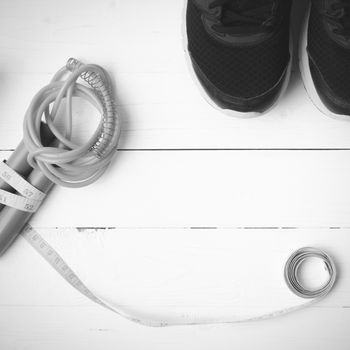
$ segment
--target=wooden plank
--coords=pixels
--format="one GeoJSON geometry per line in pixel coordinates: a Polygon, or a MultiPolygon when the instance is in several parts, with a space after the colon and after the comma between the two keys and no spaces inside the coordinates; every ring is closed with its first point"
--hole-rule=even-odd
{"type": "MultiPolygon", "coordinates": [[[[153,0],[148,2],[107,0],[86,2],[78,0],[73,7],[70,1],[33,1],[26,3],[6,0],[0,3],[0,62],[3,68],[1,73],[2,89],[0,95],[2,111],[0,122],[1,132],[0,149],[15,148],[21,137],[23,116],[35,92],[48,83],[53,73],[66,63],[68,56],[73,56],[103,65],[112,73],[117,89],[118,110],[124,121],[121,147],[134,149],[145,148],[159,149],[172,148],[350,148],[350,123],[329,119],[320,114],[308,99],[300,81],[296,68],[287,95],[276,109],[263,118],[248,120],[230,118],[215,110],[205,102],[189,75],[184,56],[181,34],[182,1],[169,1],[153,0]],[[67,15],[66,8],[71,9],[67,15]]],[[[78,124],[80,133],[84,133],[86,120],[82,121],[80,114],[78,124]]]]}
{"type": "MultiPolygon", "coordinates": [[[[259,268],[267,267],[273,259],[303,245],[314,245],[327,249],[342,269],[335,291],[322,302],[310,308],[279,318],[265,321],[227,326],[178,327],[165,329],[152,329],[133,324],[90,302],[65,283],[23,239],[19,239],[9,252],[1,259],[0,270],[0,346],[9,350],[24,347],[29,350],[45,348],[58,349],[63,347],[95,349],[102,341],[105,349],[115,348],[116,344],[124,349],[194,349],[211,349],[219,345],[221,349],[232,349],[235,345],[241,349],[253,349],[258,341],[260,348],[309,349],[316,346],[320,349],[348,349],[349,338],[348,325],[350,321],[349,295],[350,289],[348,244],[349,230],[167,230],[163,229],[151,230],[82,230],[79,234],[70,229],[40,229],[40,231],[84,277],[89,279],[89,286],[97,289],[96,266],[106,268],[114,282],[104,291],[112,296],[112,301],[122,300],[125,305],[133,304],[135,313],[139,308],[152,310],[153,315],[168,313],[168,318],[186,305],[187,311],[223,313],[223,309],[232,307],[236,294],[231,281],[241,278],[233,273],[238,271],[235,256],[245,251],[249,255],[246,260],[241,262],[242,271],[253,271],[246,261],[257,262],[251,257],[264,249],[264,259],[260,259],[259,268]],[[150,289],[161,297],[157,303],[148,298],[150,289]],[[129,295],[123,292],[122,284],[129,290],[129,295]],[[208,298],[206,305],[202,304],[204,294],[208,298]],[[217,283],[225,273],[225,277],[221,280],[219,292],[217,283]],[[142,298],[142,303],[137,302],[138,298],[142,298]],[[132,282],[134,287],[127,288],[132,282]],[[193,298],[196,294],[200,301],[193,298]]],[[[259,300],[269,305],[271,300],[259,300]]]]}
{"type": "MultiPolygon", "coordinates": [[[[100,181],[90,186],[79,189],[56,187],[33,220],[34,225],[45,227],[160,227],[329,227],[350,227],[350,165],[348,151],[291,151],[287,152],[275,151],[165,151],[161,152],[149,151],[119,152],[115,162],[100,181]]],[[[6,158],[10,152],[2,152],[0,158],[6,158]]]]}
{"type": "Polygon", "coordinates": [[[328,350],[332,348],[339,350],[348,350],[349,339],[348,325],[350,321],[350,309],[333,309],[323,310],[315,309],[302,312],[302,317],[298,314],[281,319],[250,324],[218,327],[178,327],[166,329],[153,329],[135,325],[117,318],[112,314],[97,308],[67,307],[58,308],[46,307],[0,307],[0,345],[7,350],[22,348],[29,350],[46,349],[59,350],[63,348],[92,350],[100,348],[102,343],[104,349],[111,350],[117,347],[126,350],[175,350],[182,349],[186,350],[197,349],[210,350],[218,347],[223,350],[238,348],[244,350],[250,350],[258,347],[262,349],[308,350],[315,347],[320,350],[328,350]]]}
{"type": "MultiPolygon", "coordinates": [[[[284,264],[293,251],[306,246],[311,246],[326,250],[334,259],[341,272],[333,293],[314,307],[327,309],[331,307],[350,308],[350,274],[346,272],[350,264],[350,258],[348,253],[349,229],[274,229],[194,229],[166,229],[162,228],[142,229],[58,229],[42,228],[38,230],[57,251],[88,287],[100,297],[136,316],[179,320],[185,315],[190,318],[222,320],[254,316],[306,303],[288,290],[283,277],[284,264]]],[[[21,237],[1,259],[0,270],[0,295],[1,305],[56,305],[91,305],[89,301],[69,286],[21,237]],[[17,277],[8,279],[9,275],[17,277]]]]}

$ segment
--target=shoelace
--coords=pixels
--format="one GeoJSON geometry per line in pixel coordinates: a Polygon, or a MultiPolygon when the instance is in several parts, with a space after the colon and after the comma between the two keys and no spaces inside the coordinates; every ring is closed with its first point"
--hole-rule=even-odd
{"type": "Polygon", "coordinates": [[[250,33],[255,32],[259,29],[264,28],[270,28],[273,24],[275,4],[275,0],[213,0],[209,6],[210,9],[219,8],[217,19],[218,23],[213,26],[213,29],[221,33],[233,34],[240,33],[250,33]]]}
{"type": "Polygon", "coordinates": [[[346,36],[350,36],[350,4],[348,0],[338,0],[330,5],[328,9],[326,10],[325,17],[328,22],[336,27],[333,31],[334,33],[346,36]]]}

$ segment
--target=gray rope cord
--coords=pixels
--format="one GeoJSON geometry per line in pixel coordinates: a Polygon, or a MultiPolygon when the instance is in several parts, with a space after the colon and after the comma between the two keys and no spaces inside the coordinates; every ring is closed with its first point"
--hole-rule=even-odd
{"type": "Polygon", "coordinates": [[[68,187],[80,187],[88,185],[97,180],[105,171],[115,154],[120,134],[120,121],[115,109],[110,80],[104,69],[94,64],[84,64],[74,59],[69,59],[66,66],[59,70],[48,85],[41,89],[34,97],[26,113],[24,121],[24,142],[29,152],[28,163],[35,168],[39,168],[46,177],[56,184],[68,187]],[[79,146],[71,141],[72,131],[72,97],[80,97],[91,103],[101,113],[101,120],[99,126],[86,144],[79,146]],[[40,123],[43,118],[58,141],[57,147],[44,147],[41,142],[40,133],[40,123]],[[60,107],[65,101],[64,135],[60,132],[55,124],[55,120],[60,107]],[[80,77],[81,82],[77,82],[80,77]]]}

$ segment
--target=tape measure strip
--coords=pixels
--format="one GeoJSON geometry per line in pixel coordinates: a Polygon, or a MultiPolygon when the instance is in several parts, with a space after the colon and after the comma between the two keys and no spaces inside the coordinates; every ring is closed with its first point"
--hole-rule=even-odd
{"type": "Polygon", "coordinates": [[[126,312],[123,311],[121,307],[116,306],[112,306],[107,302],[96,296],[79,278],[63,259],[35,229],[28,224],[27,224],[21,234],[26,240],[71,286],[84,295],[92,301],[113,312],[133,322],[147,326],[154,327],[181,326],[220,324],[230,324],[266,320],[287,314],[305,308],[310,305],[320,301],[325,295],[309,300],[302,304],[290,307],[277,311],[265,314],[261,316],[236,320],[199,320],[173,321],[169,322],[163,321],[156,321],[144,318],[142,319],[136,318],[126,312]]]}
{"type": "Polygon", "coordinates": [[[0,162],[0,178],[18,192],[20,194],[16,194],[0,189],[0,204],[14,208],[26,212],[35,213],[39,208],[46,195],[42,192],[37,189],[28,182],[15,171],[8,166],[5,161],[0,162]]]}
{"type": "Polygon", "coordinates": [[[8,164],[4,161],[0,163],[0,178],[7,183],[19,193],[24,197],[30,199],[38,201],[43,201],[46,196],[47,195],[36,188],[28,182],[21,176],[15,171],[7,165],[8,164]]]}
{"type": "Polygon", "coordinates": [[[113,312],[131,321],[148,326],[164,326],[163,323],[154,322],[151,320],[139,320],[116,308],[108,305],[108,303],[103,301],[90,291],[63,259],[49,244],[31,225],[27,224],[21,233],[21,234],[26,240],[62,277],[74,288],[92,301],[113,312]]]}
{"type": "Polygon", "coordinates": [[[42,201],[38,201],[30,199],[5,191],[0,189],[0,204],[14,208],[22,211],[29,212],[33,213],[37,211],[40,206],[41,202],[42,201]]]}

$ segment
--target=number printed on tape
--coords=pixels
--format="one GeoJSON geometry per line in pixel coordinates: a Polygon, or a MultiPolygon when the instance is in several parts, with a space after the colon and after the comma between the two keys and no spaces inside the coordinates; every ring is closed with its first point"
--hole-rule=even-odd
{"type": "Polygon", "coordinates": [[[7,183],[25,198],[34,200],[38,201],[42,201],[46,195],[28,182],[14,170],[8,166],[6,162],[0,162],[0,178],[7,183]]]}
{"type": "Polygon", "coordinates": [[[7,172],[6,171],[2,173],[2,176],[5,181],[10,181],[11,179],[11,175],[7,172]]]}

